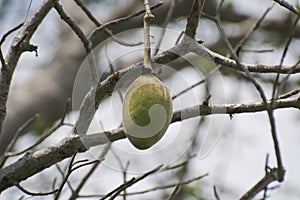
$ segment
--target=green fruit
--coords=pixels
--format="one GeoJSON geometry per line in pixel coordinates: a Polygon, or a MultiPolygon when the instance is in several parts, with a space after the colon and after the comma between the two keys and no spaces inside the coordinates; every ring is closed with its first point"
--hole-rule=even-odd
{"type": "Polygon", "coordinates": [[[169,125],[172,118],[172,99],[169,91],[163,84],[159,79],[152,75],[142,75],[135,80],[129,87],[126,94],[123,105],[123,124],[124,130],[129,140],[136,148],[141,149],[145,149],[149,148],[159,141],[162,137],[166,131],[169,125]]]}

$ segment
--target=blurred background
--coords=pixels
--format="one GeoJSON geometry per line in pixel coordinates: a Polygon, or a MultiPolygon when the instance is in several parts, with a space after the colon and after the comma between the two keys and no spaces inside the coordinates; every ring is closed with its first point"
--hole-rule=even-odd
{"type": "MultiPolygon", "coordinates": [[[[171,165],[185,161],[192,157],[184,167],[154,175],[129,188],[127,193],[140,191],[209,173],[207,177],[181,187],[174,199],[215,199],[213,187],[215,186],[221,199],[238,199],[265,175],[266,158],[269,154],[269,167],[276,166],[276,161],[268,116],[266,112],[246,114],[225,115],[216,115],[195,118],[172,124],[161,141],[152,148],[145,151],[139,151],[132,146],[127,139],[113,142],[104,160],[82,189],[81,195],[98,195],[107,193],[123,183],[125,168],[128,181],[133,176],[138,176],[154,168],[160,164],[171,165]]],[[[85,84],[88,80],[86,65],[84,61],[86,56],[82,43],[69,27],[62,21],[53,8],[38,29],[30,43],[38,46],[38,57],[33,53],[23,53],[14,75],[12,87],[9,95],[7,117],[4,123],[4,134],[0,136],[0,151],[4,150],[7,144],[21,125],[32,116],[38,113],[40,117],[19,139],[13,151],[19,151],[29,146],[58,121],[63,114],[66,100],[71,97],[73,105],[72,110],[67,114],[66,122],[74,124],[78,114],[78,107],[87,88],[85,84]]],[[[276,3],[258,29],[250,37],[241,50],[239,56],[244,63],[276,65],[280,63],[284,47],[291,31],[295,16],[276,3]]],[[[175,110],[202,103],[208,94],[212,95],[210,104],[224,104],[245,103],[261,101],[259,94],[250,82],[244,78],[243,74],[227,68],[221,68],[203,84],[192,89],[172,101],[175,110]]],[[[284,182],[268,192],[269,199],[300,199],[300,175],[299,171],[300,139],[299,129],[300,113],[296,108],[275,110],[276,125],[286,174],[284,182]]],[[[166,27],[158,53],[173,47],[179,35],[185,28],[186,20],[192,4],[191,0],[166,1],[153,11],[155,18],[152,22],[151,34],[152,48],[157,45],[163,29],[166,27]],[[174,7],[170,20],[165,23],[166,16],[173,3],[174,7]]],[[[226,34],[234,46],[251,28],[263,14],[275,2],[267,0],[239,1],[235,0],[226,0],[221,11],[221,18],[226,34]]],[[[173,96],[207,76],[217,66],[213,63],[193,54],[189,54],[165,66],[160,66],[162,71],[158,76],[170,90],[173,96]]],[[[93,42],[101,80],[111,72],[110,62],[116,71],[143,60],[143,46],[121,46],[104,33],[99,33],[93,42]]],[[[143,9],[143,0],[90,0],[84,2],[101,23],[129,15],[143,9]]],[[[119,94],[124,95],[125,89],[114,92],[112,96],[102,102],[90,127],[88,133],[93,133],[118,128],[122,123],[122,99],[119,94]]],[[[43,1],[33,0],[29,10],[30,1],[0,0],[0,34],[2,35],[25,19],[30,18],[43,1]]],[[[196,39],[204,41],[203,45],[216,52],[226,56],[228,51],[213,22],[202,16],[199,22],[196,39]]],[[[119,38],[128,42],[143,42],[142,15],[108,28],[119,38]]],[[[23,187],[33,191],[48,191],[52,189],[54,179],[60,180],[61,176],[57,167],[54,166],[22,182],[23,187]]],[[[64,0],[62,3],[66,11],[88,36],[95,27],[74,1],[64,0]]],[[[300,27],[298,22],[295,34],[283,64],[292,67],[299,59],[299,47],[300,27]]],[[[35,149],[39,149],[56,143],[70,134],[72,127],[62,126],[35,149]]],[[[173,188],[148,192],[137,195],[128,195],[126,199],[167,199],[173,188]]],[[[272,96],[272,89],[276,74],[253,74],[262,86],[268,98],[272,96]]],[[[26,195],[16,188],[10,188],[1,194],[0,199],[18,199],[23,196],[27,199],[52,199],[52,196],[34,197],[26,195]]],[[[76,159],[98,159],[105,146],[92,147],[87,153],[77,154],[76,159]]],[[[68,180],[73,185],[78,185],[90,166],[75,171],[68,180]]],[[[283,93],[299,88],[299,75],[295,74],[290,77],[283,93]]],[[[205,1],[204,13],[214,15],[217,1],[205,1]]],[[[6,53],[15,34],[11,34],[2,46],[2,51],[6,53]]],[[[69,188],[65,187],[62,194],[62,199],[69,198],[71,193],[69,188]]],[[[71,160],[67,159],[57,164],[64,169],[71,160]]],[[[98,196],[82,196],[81,199],[98,199],[98,196]]],[[[289,0],[291,4],[298,5],[298,1],[289,0]]],[[[9,160],[7,164],[15,161],[18,157],[9,160]]],[[[260,199],[263,194],[259,194],[255,199],[260,199]]],[[[277,186],[278,182],[270,185],[277,186]]],[[[151,1],[152,5],[158,1],[151,1]]]]}

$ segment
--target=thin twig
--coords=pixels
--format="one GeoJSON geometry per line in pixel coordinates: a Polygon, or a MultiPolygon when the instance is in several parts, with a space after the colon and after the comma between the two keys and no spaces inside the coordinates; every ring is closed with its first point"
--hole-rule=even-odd
{"type": "Polygon", "coordinates": [[[175,42],[175,45],[178,45],[185,33],[184,31],[181,31],[177,38],[175,42]]]}
{"type": "Polygon", "coordinates": [[[66,117],[69,112],[70,112],[71,108],[71,98],[68,98],[66,101],[64,109],[62,116],[60,120],[60,124],[63,125],[66,117]]]}
{"type": "Polygon", "coordinates": [[[299,93],[300,93],[300,88],[298,88],[285,94],[279,96],[278,99],[285,99],[295,95],[299,93]]]}
{"type": "Polygon", "coordinates": [[[201,179],[209,175],[208,174],[208,173],[192,178],[188,179],[174,183],[164,185],[155,187],[148,189],[140,191],[127,193],[127,195],[135,195],[142,194],[155,191],[157,190],[161,190],[170,188],[175,187],[178,185],[185,185],[190,183],[201,179]]]}
{"type": "MultiPolygon", "coordinates": [[[[267,154],[265,164],[265,174],[267,175],[268,174],[270,170],[269,163],[269,154],[267,154]]],[[[268,184],[264,189],[263,199],[266,199],[267,195],[268,188],[268,184]]]]}
{"type": "Polygon", "coordinates": [[[272,0],[275,2],[279,4],[289,10],[293,13],[299,16],[300,16],[299,9],[298,9],[288,2],[284,0],[272,0]]]}
{"type": "Polygon", "coordinates": [[[300,64],[300,60],[298,60],[298,62],[291,68],[289,72],[282,80],[278,88],[278,92],[276,93],[280,94],[283,90],[288,81],[289,78],[292,74],[294,70],[295,72],[296,67],[300,64]]]}
{"type": "Polygon", "coordinates": [[[31,125],[31,124],[41,115],[37,114],[27,120],[21,127],[19,127],[16,133],[7,148],[6,151],[7,152],[12,150],[15,144],[17,139],[23,131],[31,125]]]}
{"type": "Polygon", "coordinates": [[[253,32],[259,28],[262,22],[270,11],[273,9],[274,5],[274,3],[272,6],[268,7],[261,17],[259,19],[251,28],[243,38],[241,38],[235,47],[234,50],[238,56],[240,49],[241,51],[242,47],[247,40],[249,39],[253,32]]]}
{"type": "MultiPolygon", "coordinates": [[[[98,27],[102,26],[102,24],[97,20],[86,6],[79,0],[75,0],[76,4],[80,7],[93,23],[98,27]]],[[[108,28],[103,28],[104,32],[108,35],[111,36],[112,39],[119,44],[125,46],[135,46],[143,44],[142,42],[132,43],[127,42],[122,40],[118,38],[114,35],[113,34],[108,28]]]]}
{"type": "MultiPolygon", "coordinates": [[[[65,184],[68,180],[68,179],[72,172],[72,168],[74,160],[75,160],[76,154],[75,154],[71,157],[70,162],[71,163],[69,163],[66,175],[63,175],[63,180],[60,186],[61,187],[59,187],[54,199],[57,200],[58,200],[63,188],[65,184]]],[[[70,188],[72,188],[71,186],[70,188]]]]}
{"type": "MultiPolygon", "coordinates": [[[[144,9],[129,15],[128,16],[113,20],[103,24],[95,29],[91,33],[88,37],[90,41],[100,32],[104,30],[105,28],[109,28],[109,26],[115,25],[120,23],[122,22],[129,21],[129,20],[142,14],[146,12],[145,11],[144,9]]],[[[149,7],[152,9],[154,9],[162,5],[164,3],[160,2],[156,4],[155,4],[152,6],[149,7]]]]}
{"type": "Polygon", "coordinates": [[[178,186],[177,184],[168,198],[168,200],[172,200],[176,194],[179,189],[180,189],[180,185],[178,183],[178,186]]]}
{"type": "Polygon", "coordinates": [[[30,9],[32,5],[32,1],[34,0],[30,0],[27,10],[25,16],[24,22],[28,21],[27,20],[28,14],[29,16],[30,9]]]}
{"type": "Polygon", "coordinates": [[[79,193],[88,180],[97,168],[101,162],[105,157],[109,151],[111,144],[107,144],[102,151],[99,157],[99,162],[94,163],[93,165],[86,175],[82,178],[80,183],[77,187],[72,193],[71,198],[70,196],[69,200],[75,200],[79,195],[79,193]]]}
{"type": "MultiPolygon", "coordinates": [[[[108,61],[110,69],[110,74],[113,74],[115,72],[115,68],[108,54],[108,49],[107,51],[108,43],[106,43],[105,48],[105,56],[108,61]]],[[[121,102],[123,102],[123,97],[121,91],[118,90],[118,94],[121,102]]]]}
{"type": "Polygon", "coordinates": [[[275,168],[273,169],[271,169],[269,173],[268,173],[256,184],[247,192],[239,199],[242,200],[248,200],[253,199],[254,195],[255,196],[262,191],[271,183],[275,181],[279,180],[280,177],[278,177],[279,171],[279,169],[275,168]]]}
{"type": "Polygon", "coordinates": [[[197,86],[198,86],[206,82],[208,78],[220,70],[220,66],[218,67],[217,67],[207,74],[204,78],[192,85],[178,93],[173,96],[172,95],[172,100],[176,99],[177,98],[183,94],[189,91],[197,86]]]}
{"type": "MultiPolygon", "coordinates": [[[[289,36],[285,45],[280,62],[280,65],[278,66],[282,66],[287,53],[292,40],[294,36],[298,21],[299,21],[299,16],[297,16],[292,26],[291,32],[290,30],[289,32],[289,36]]],[[[280,73],[277,73],[277,75],[275,81],[273,85],[272,98],[273,99],[277,98],[280,94],[281,90],[280,92],[279,89],[282,89],[282,87],[278,87],[278,90],[277,88],[278,83],[279,81],[280,73]],[[277,94],[276,91],[276,89],[277,90],[277,94]]],[[[286,77],[286,81],[289,78],[290,74],[289,73],[286,77]]]]}
{"type": "Polygon", "coordinates": [[[55,187],[57,179],[55,176],[52,183],[52,189],[53,191],[56,190],[55,187]]]}
{"type": "Polygon", "coordinates": [[[2,49],[1,47],[7,37],[13,32],[17,30],[22,27],[24,23],[23,22],[19,24],[7,32],[3,35],[0,41],[0,58],[3,70],[6,70],[7,69],[7,65],[5,59],[3,55],[2,49]]]}
{"type": "Polygon", "coordinates": [[[108,50],[108,42],[106,42],[105,45],[104,50],[105,56],[108,61],[110,70],[110,74],[112,74],[115,70],[110,58],[109,59],[108,50]]]}
{"type": "Polygon", "coordinates": [[[59,15],[63,21],[65,21],[76,34],[80,39],[82,42],[87,53],[89,53],[91,49],[89,45],[89,42],[87,38],[84,34],[82,30],[80,28],[74,21],[74,20],[70,18],[64,10],[62,6],[58,1],[59,0],[54,0],[54,7],[59,15]]]}
{"type": "MultiPolygon", "coordinates": [[[[118,157],[118,155],[112,148],[112,152],[113,154],[116,158],[118,162],[120,167],[121,167],[123,176],[123,182],[126,183],[127,179],[127,172],[130,162],[128,161],[124,167],[121,159],[119,155],[118,157]]],[[[126,200],[126,196],[127,192],[125,188],[123,192],[123,200],[126,200]]]]}
{"type": "Polygon", "coordinates": [[[8,36],[12,33],[20,28],[24,25],[24,22],[23,22],[19,24],[10,30],[5,33],[2,37],[0,41],[0,45],[2,45],[8,36]]]}
{"type": "Polygon", "coordinates": [[[84,163],[89,161],[89,159],[83,159],[81,160],[76,161],[73,163],[73,167],[74,166],[80,163],[84,163]]]}
{"type": "Polygon", "coordinates": [[[4,57],[3,54],[1,47],[0,45],[0,59],[2,67],[2,70],[7,70],[7,65],[4,57]]]}
{"type": "Polygon", "coordinates": [[[216,200],[220,200],[220,198],[218,194],[216,186],[213,186],[214,195],[216,199],[216,200]]]}
{"type": "Polygon", "coordinates": [[[216,14],[216,21],[215,21],[221,36],[223,39],[228,48],[232,55],[238,66],[240,66],[242,70],[246,73],[249,79],[255,87],[259,93],[263,101],[266,106],[271,128],[271,131],[274,145],[277,162],[278,169],[278,181],[283,181],[284,175],[284,170],[282,164],[281,154],[276,130],[275,119],[273,115],[273,110],[272,105],[268,105],[267,100],[267,99],[261,86],[257,81],[250,73],[248,69],[243,65],[241,64],[239,59],[225,34],[225,32],[221,24],[220,15],[220,10],[223,3],[223,1],[221,0],[216,14]]]}
{"type": "MultiPolygon", "coordinates": [[[[115,72],[115,68],[110,58],[109,57],[107,49],[108,45],[108,43],[105,44],[105,49],[104,53],[105,51],[105,56],[108,61],[110,69],[110,74],[113,74],[115,72]]],[[[120,102],[123,102],[123,98],[124,99],[121,91],[119,90],[117,90],[118,95],[120,99],[120,102]]],[[[119,123],[121,124],[117,127],[121,127],[122,126],[122,122],[119,123]]]]}
{"type": "MultiPolygon", "coordinates": [[[[126,164],[124,169],[122,169],[123,173],[123,182],[125,183],[127,180],[127,171],[129,167],[130,162],[128,161],[126,164]]],[[[123,200],[126,200],[127,196],[127,192],[126,187],[123,192],[123,200]]]]}
{"type": "Polygon", "coordinates": [[[95,18],[97,17],[94,17],[90,10],[84,5],[85,4],[80,1],[82,0],[74,0],[76,3],[84,12],[93,23],[97,26],[101,26],[101,23],[95,18]]]}
{"type": "Polygon", "coordinates": [[[40,116],[37,114],[35,115],[26,121],[23,125],[18,128],[16,134],[15,132],[14,136],[7,147],[3,156],[4,157],[0,159],[0,168],[4,165],[9,156],[5,154],[7,153],[11,151],[12,151],[12,150],[20,135],[22,133],[40,116]]]}
{"type": "MultiPolygon", "coordinates": [[[[57,164],[55,164],[55,165],[57,169],[61,175],[63,180],[65,179],[65,171],[67,170],[62,170],[60,166],[57,164]]],[[[66,182],[71,191],[74,192],[74,190],[69,180],[66,180],[66,182]]]]}
{"type": "Polygon", "coordinates": [[[152,71],[151,57],[150,40],[150,22],[154,17],[154,16],[151,12],[149,2],[149,0],[144,0],[145,12],[146,10],[144,17],[144,53],[144,67],[149,69],[152,71]]]}
{"type": "Polygon", "coordinates": [[[15,186],[20,190],[26,194],[28,195],[35,196],[44,196],[54,194],[58,191],[57,189],[49,192],[32,192],[28,190],[23,187],[18,183],[16,183],[15,186]]]}
{"type": "Polygon", "coordinates": [[[98,165],[102,160],[103,162],[104,158],[102,158],[98,160],[95,160],[87,162],[84,163],[75,167],[72,167],[71,172],[72,172],[78,169],[88,165],[95,164],[97,163],[98,165]]]}
{"type": "Polygon", "coordinates": [[[155,173],[160,170],[163,166],[164,165],[160,165],[155,168],[143,174],[143,175],[136,178],[133,178],[128,181],[127,182],[122,184],[118,187],[110,192],[108,194],[101,198],[101,200],[104,200],[111,196],[110,200],[111,199],[114,199],[116,197],[125,189],[129,187],[142,180],[150,175],[155,173]]]}
{"type": "Polygon", "coordinates": [[[186,166],[188,162],[192,159],[196,157],[196,154],[194,155],[186,157],[188,158],[186,159],[181,162],[177,163],[173,165],[168,165],[163,168],[162,167],[162,171],[164,171],[176,169],[180,167],[182,167],[186,166]]]}
{"type": "Polygon", "coordinates": [[[172,17],[174,10],[177,0],[171,0],[170,7],[163,23],[161,27],[161,32],[160,32],[158,40],[155,47],[154,54],[152,55],[156,56],[159,51],[161,44],[163,38],[166,30],[166,28],[172,17]]]}
{"type": "Polygon", "coordinates": [[[244,52],[259,53],[267,53],[274,52],[274,49],[266,49],[258,50],[246,49],[244,48],[239,51],[244,52]]]}
{"type": "Polygon", "coordinates": [[[219,15],[222,7],[225,0],[219,0],[217,6],[216,11],[216,15],[219,15]]]}
{"type": "Polygon", "coordinates": [[[39,137],[37,141],[28,147],[21,151],[17,152],[7,152],[4,154],[8,157],[17,156],[22,154],[26,152],[40,144],[53,133],[59,129],[61,127],[67,124],[64,123],[64,122],[66,115],[69,112],[70,108],[71,101],[69,98],[66,103],[65,109],[62,115],[60,122],[49,130],[39,137]]]}

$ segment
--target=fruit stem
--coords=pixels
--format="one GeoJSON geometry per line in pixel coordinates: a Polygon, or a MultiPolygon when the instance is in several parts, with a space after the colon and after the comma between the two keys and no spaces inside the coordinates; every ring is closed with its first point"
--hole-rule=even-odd
{"type": "Polygon", "coordinates": [[[150,22],[154,17],[154,16],[151,12],[150,6],[149,4],[149,0],[144,0],[145,11],[144,20],[144,67],[152,70],[151,59],[150,39],[150,33],[149,35],[150,29],[150,22]]]}

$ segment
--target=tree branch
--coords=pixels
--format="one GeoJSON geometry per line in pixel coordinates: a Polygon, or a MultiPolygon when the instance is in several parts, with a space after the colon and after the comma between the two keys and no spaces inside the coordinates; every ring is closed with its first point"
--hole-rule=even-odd
{"type": "MultiPolygon", "coordinates": [[[[198,105],[182,109],[183,110],[175,111],[173,114],[172,122],[182,121],[183,120],[199,116],[205,116],[215,114],[228,114],[233,115],[231,114],[252,113],[266,111],[266,104],[265,106],[263,102],[254,102],[256,103],[236,104],[212,105],[198,105]]],[[[300,108],[300,97],[295,98],[287,99],[284,101],[282,100],[274,101],[274,109],[285,108],[300,108]]],[[[267,103],[269,106],[271,103],[270,99],[267,103]]]]}
{"type": "Polygon", "coordinates": [[[186,28],[185,31],[185,35],[189,37],[194,39],[196,34],[196,32],[198,25],[200,14],[201,14],[202,4],[203,3],[202,0],[194,0],[192,8],[190,12],[190,14],[187,20],[186,28]]]}
{"type": "MultiPolygon", "coordinates": [[[[57,163],[64,159],[73,155],[77,152],[84,152],[93,146],[102,145],[122,139],[127,138],[122,128],[94,134],[78,136],[79,135],[72,135],[67,137],[57,144],[37,151],[33,153],[27,153],[22,158],[10,165],[0,170],[0,192],[12,186],[17,182],[20,182],[37,173],[57,163]]],[[[254,102],[256,103],[242,104],[209,105],[200,105],[186,108],[174,112],[173,115],[172,123],[191,118],[200,116],[204,116],[214,114],[233,114],[266,111],[266,106],[261,102],[254,102]]],[[[285,99],[274,101],[274,105],[273,109],[286,108],[300,108],[300,97],[297,98],[285,99]]]]}
{"type": "Polygon", "coordinates": [[[299,16],[300,16],[299,9],[298,9],[288,2],[284,0],[272,0],[277,3],[283,7],[284,7],[293,13],[299,16]]]}
{"type": "MultiPolygon", "coordinates": [[[[212,61],[217,64],[219,64],[225,67],[231,68],[236,70],[243,71],[236,62],[237,61],[228,58],[212,51],[207,48],[206,47],[195,42],[191,44],[190,51],[194,53],[212,61]]],[[[246,67],[249,71],[249,72],[262,73],[275,73],[288,74],[292,74],[299,73],[300,71],[300,65],[294,66],[288,66],[272,65],[256,64],[252,64],[240,62],[240,64],[246,67]]]]}
{"type": "Polygon", "coordinates": [[[270,172],[269,172],[256,184],[246,193],[239,199],[242,200],[248,200],[253,199],[254,196],[258,194],[258,193],[262,191],[271,183],[279,179],[278,175],[278,171],[281,169],[274,168],[273,170],[272,168],[270,172]]]}
{"type": "Polygon", "coordinates": [[[1,70],[0,77],[0,133],[1,135],[2,125],[3,121],[6,115],[6,107],[7,99],[12,78],[15,69],[22,53],[28,50],[28,47],[30,47],[29,42],[31,38],[45,17],[53,6],[53,0],[45,0],[40,7],[26,24],[23,25],[23,27],[19,33],[14,39],[8,51],[6,58],[5,57],[6,63],[6,70],[1,70]]]}
{"type": "Polygon", "coordinates": [[[59,0],[54,0],[54,7],[61,18],[64,21],[68,24],[80,39],[83,44],[85,49],[87,53],[87,55],[90,51],[91,50],[88,39],[87,38],[84,34],[82,30],[80,28],[74,21],[73,19],[69,17],[65,11],[64,12],[62,5],[57,1],[59,0]]]}

